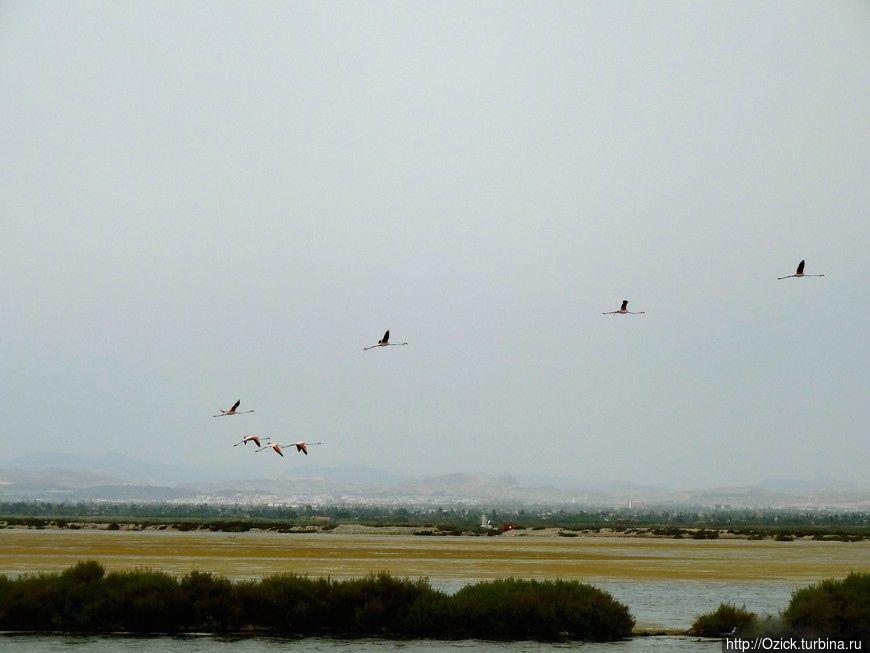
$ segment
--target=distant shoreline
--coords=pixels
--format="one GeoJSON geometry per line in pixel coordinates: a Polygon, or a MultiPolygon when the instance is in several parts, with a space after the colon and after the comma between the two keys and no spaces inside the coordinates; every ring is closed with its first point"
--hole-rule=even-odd
{"type": "Polygon", "coordinates": [[[437,537],[563,538],[590,537],[664,539],[778,541],[856,542],[870,540],[870,534],[861,529],[836,533],[822,531],[808,532],[804,529],[776,529],[768,528],[736,529],[691,527],[677,528],[672,526],[616,528],[606,527],[577,528],[557,527],[537,527],[533,528],[515,527],[502,531],[497,529],[451,530],[425,525],[399,526],[395,525],[331,524],[276,525],[257,522],[178,520],[156,521],[150,520],[60,519],[9,518],[0,520],[0,530],[76,530],[130,532],[152,531],[173,532],[267,533],[294,535],[365,535],[437,537]]]}

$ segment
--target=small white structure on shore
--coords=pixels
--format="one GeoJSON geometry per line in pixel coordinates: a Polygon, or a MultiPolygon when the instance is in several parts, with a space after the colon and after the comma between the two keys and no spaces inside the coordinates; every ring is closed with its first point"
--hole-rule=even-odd
{"type": "Polygon", "coordinates": [[[494,528],[490,521],[485,514],[481,514],[481,519],[480,528],[484,530],[491,530],[494,528]]]}

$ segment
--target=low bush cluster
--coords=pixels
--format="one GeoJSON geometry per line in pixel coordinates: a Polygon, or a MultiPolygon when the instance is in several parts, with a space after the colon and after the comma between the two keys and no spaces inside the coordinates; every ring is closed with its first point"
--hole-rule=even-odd
{"type": "Polygon", "coordinates": [[[796,591],[782,616],[795,632],[821,633],[834,637],[865,642],[870,641],[870,573],[853,573],[841,580],[827,580],[796,591]]]}
{"type": "Polygon", "coordinates": [[[714,612],[698,616],[689,632],[695,636],[720,637],[733,632],[736,627],[736,634],[748,634],[791,635],[809,637],[826,637],[835,639],[870,642],[870,573],[853,573],[844,579],[838,580],[831,579],[795,591],[788,606],[779,618],[758,619],[755,614],[740,607],[724,603],[714,612]]]}
{"type": "Polygon", "coordinates": [[[692,539],[700,540],[711,539],[718,539],[720,535],[718,530],[707,530],[702,528],[696,531],[691,534],[692,539]]]}
{"type": "Polygon", "coordinates": [[[255,581],[234,582],[206,573],[194,572],[179,578],[160,572],[140,570],[107,573],[99,563],[88,560],[57,574],[43,574],[12,579],[0,576],[0,630],[163,633],[192,632],[228,633],[249,631],[291,635],[330,635],[350,637],[438,638],[442,639],[481,638],[501,640],[531,639],[544,640],[569,639],[603,641],[628,637],[635,622],[626,607],[601,590],[575,581],[534,581],[509,579],[470,585],[451,596],[432,588],[426,580],[397,579],[385,574],[345,581],[280,574],[255,581]]]}
{"type": "Polygon", "coordinates": [[[707,637],[721,637],[727,634],[746,634],[750,630],[756,615],[742,607],[727,603],[722,603],[714,612],[698,616],[690,629],[692,635],[707,637]]]}

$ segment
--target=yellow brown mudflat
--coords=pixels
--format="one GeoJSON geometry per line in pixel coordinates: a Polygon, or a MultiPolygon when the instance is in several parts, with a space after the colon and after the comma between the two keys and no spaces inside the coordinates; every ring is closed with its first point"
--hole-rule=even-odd
{"type": "Polygon", "coordinates": [[[339,577],[358,576],[383,569],[399,576],[423,576],[445,580],[465,580],[515,576],[545,578],[651,580],[812,580],[836,576],[870,567],[870,542],[851,543],[806,541],[786,542],[731,540],[685,540],[593,537],[535,539],[523,538],[376,536],[328,534],[296,535],[269,533],[238,533],[139,531],[0,530],[0,573],[13,574],[60,570],[82,559],[97,559],[110,569],[149,567],[179,574],[195,569],[214,572],[234,578],[255,577],[282,572],[339,577]]]}

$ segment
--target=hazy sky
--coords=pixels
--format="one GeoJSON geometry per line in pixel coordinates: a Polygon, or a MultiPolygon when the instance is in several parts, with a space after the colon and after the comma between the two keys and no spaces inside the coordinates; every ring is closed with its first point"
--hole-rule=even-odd
{"type": "Polygon", "coordinates": [[[272,476],[290,465],[364,464],[405,472],[523,472],[676,485],[739,485],[770,477],[835,477],[870,484],[870,312],[867,281],[870,240],[870,3],[858,2],[555,2],[239,3],[5,2],[0,5],[0,272],[0,399],[3,405],[0,459],[38,451],[122,451],[155,462],[231,463],[272,476]],[[309,457],[258,455],[230,447],[244,431],[327,442],[309,457]],[[827,278],[778,281],[802,259],[827,278]],[[209,416],[239,398],[256,413],[222,420],[209,416]],[[408,347],[361,352],[387,329],[408,347]],[[625,298],[644,316],[603,316],[625,298]]]}

